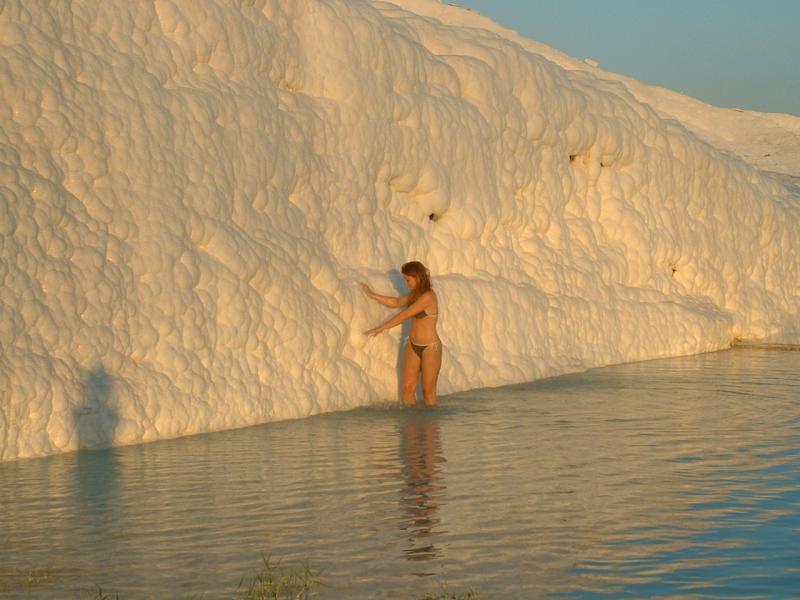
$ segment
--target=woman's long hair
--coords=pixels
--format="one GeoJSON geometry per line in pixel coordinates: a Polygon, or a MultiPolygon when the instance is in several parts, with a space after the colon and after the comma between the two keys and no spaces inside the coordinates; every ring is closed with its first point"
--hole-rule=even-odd
{"type": "Polygon", "coordinates": [[[416,301],[421,295],[431,289],[430,274],[428,269],[421,262],[415,261],[411,261],[402,265],[401,269],[401,273],[405,275],[412,276],[417,278],[418,284],[412,291],[408,301],[409,305],[416,301]]]}

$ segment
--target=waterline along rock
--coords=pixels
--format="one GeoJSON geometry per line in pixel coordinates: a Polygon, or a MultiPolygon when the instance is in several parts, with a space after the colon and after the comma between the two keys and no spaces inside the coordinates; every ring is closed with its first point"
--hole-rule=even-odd
{"type": "Polygon", "coordinates": [[[5,0],[0,13],[0,460],[155,440],[343,409],[397,398],[399,328],[369,341],[362,332],[387,317],[387,309],[369,302],[356,283],[362,279],[386,293],[402,291],[392,270],[412,258],[428,264],[441,299],[440,332],[445,349],[440,393],[512,383],[613,363],[708,351],[726,347],[733,338],[799,340],[800,202],[798,187],[698,138],[683,124],[640,100],[629,85],[583,63],[583,71],[566,68],[497,31],[459,21],[466,11],[432,1],[374,2],[363,0],[126,0],[38,2],[5,0]]]}

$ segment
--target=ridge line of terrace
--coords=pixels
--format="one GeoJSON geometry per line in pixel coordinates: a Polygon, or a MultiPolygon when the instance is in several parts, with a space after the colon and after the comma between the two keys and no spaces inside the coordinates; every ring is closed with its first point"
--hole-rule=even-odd
{"type": "Polygon", "coordinates": [[[764,342],[756,340],[747,340],[739,338],[735,338],[731,343],[731,349],[754,349],[763,350],[786,351],[800,351],[800,344],[780,343],[776,343],[764,342]]]}

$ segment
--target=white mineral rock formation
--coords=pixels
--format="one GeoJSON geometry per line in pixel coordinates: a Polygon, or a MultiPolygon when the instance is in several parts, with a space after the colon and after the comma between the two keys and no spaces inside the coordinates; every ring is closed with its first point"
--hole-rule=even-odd
{"type": "Polygon", "coordinates": [[[726,348],[734,336],[797,340],[800,227],[799,188],[697,138],[668,106],[670,96],[574,59],[564,64],[471,12],[427,0],[405,0],[398,4],[360,0],[102,0],[53,1],[4,0],[0,13],[0,460],[39,456],[86,447],[136,443],[353,407],[396,398],[400,328],[369,341],[361,332],[389,316],[358,290],[359,279],[389,293],[401,291],[394,268],[413,258],[430,266],[441,301],[440,332],[445,350],[440,392],[518,382],[600,365],[726,348]]]}

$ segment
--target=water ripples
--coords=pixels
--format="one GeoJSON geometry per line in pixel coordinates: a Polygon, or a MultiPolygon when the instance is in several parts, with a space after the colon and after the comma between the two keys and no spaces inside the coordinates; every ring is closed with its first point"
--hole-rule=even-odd
{"type": "Polygon", "coordinates": [[[88,452],[0,465],[0,598],[81,598],[96,585],[123,598],[232,598],[240,580],[254,574],[265,554],[292,565],[307,562],[331,587],[321,589],[322,598],[412,598],[431,591],[475,589],[484,597],[711,596],[788,597],[800,589],[800,449],[800,353],[736,351],[618,366],[512,387],[471,391],[445,398],[437,411],[375,408],[101,452],[88,452]],[[41,575],[30,586],[22,580],[32,573],[41,575]]]}

